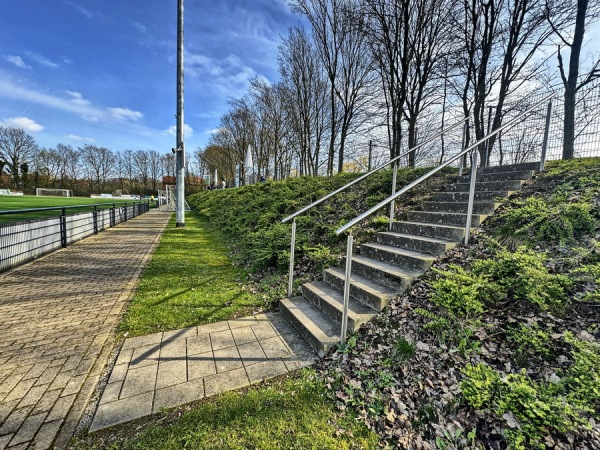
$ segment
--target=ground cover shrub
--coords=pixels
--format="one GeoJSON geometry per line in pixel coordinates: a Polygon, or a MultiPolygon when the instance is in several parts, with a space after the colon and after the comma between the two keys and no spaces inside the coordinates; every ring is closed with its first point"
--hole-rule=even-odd
{"type": "Polygon", "coordinates": [[[536,252],[525,247],[519,247],[515,252],[504,249],[500,250],[491,258],[476,261],[473,266],[474,273],[488,276],[505,291],[508,298],[530,302],[544,310],[563,308],[568,298],[566,290],[570,285],[570,281],[566,276],[551,274],[543,264],[546,258],[543,253],[536,252]]]}
{"type": "Polygon", "coordinates": [[[591,429],[590,416],[598,418],[600,413],[600,345],[576,338],[568,331],[563,339],[572,347],[571,353],[572,363],[551,381],[541,379],[535,380],[528,376],[524,368],[520,372],[504,374],[484,363],[469,364],[462,370],[466,377],[461,383],[462,396],[469,405],[477,409],[487,409],[505,420],[507,427],[505,431],[507,440],[512,448],[522,450],[533,448],[544,449],[543,436],[551,432],[565,433],[574,432],[581,428],[591,429]]]}
{"type": "MultiPolygon", "coordinates": [[[[288,215],[357,178],[361,174],[351,173],[342,173],[332,177],[302,177],[264,183],[232,189],[202,192],[188,197],[188,203],[223,233],[235,263],[244,267],[252,274],[258,274],[260,278],[274,274],[282,274],[288,270],[290,245],[291,223],[282,224],[281,220],[288,215]]],[[[382,170],[314,208],[306,213],[297,217],[297,228],[295,254],[296,279],[300,280],[319,275],[323,268],[333,265],[340,260],[345,251],[345,237],[334,235],[337,228],[389,195],[391,191],[392,170],[382,170]]],[[[377,231],[384,231],[387,227],[386,210],[378,214],[353,229],[356,245],[372,236],[377,231]]],[[[403,186],[425,173],[427,168],[410,169],[406,168],[398,171],[398,187],[403,186]]],[[[447,170],[431,179],[428,185],[418,188],[417,192],[427,192],[434,186],[442,186],[443,180],[453,172],[447,170]]],[[[419,203],[411,195],[396,201],[397,211],[400,216],[404,208],[419,203]]]]}
{"type": "Polygon", "coordinates": [[[446,271],[433,270],[442,276],[431,283],[432,290],[430,299],[437,306],[444,309],[449,315],[463,317],[468,319],[479,315],[484,312],[486,304],[495,294],[498,286],[493,283],[493,278],[489,273],[466,270],[459,266],[451,264],[446,271]]]}
{"type": "Polygon", "coordinates": [[[600,215],[598,208],[600,184],[600,158],[586,158],[563,161],[554,161],[547,164],[545,173],[536,184],[536,189],[524,197],[508,201],[504,212],[490,221],[498,238],[511,247],[522,245],[547,247],[553,245],[565,246],[573,243],[594,230],[598,226],[600,215]]]}
{"type": "Polygon", "coordinates": [[[535,322],[531,324],[520,324],[507,330],[507,336],[509,340],[515,347],[514,357],[513,360],[518,362],[522,366],[525,361],[541,359],[547,359],[551,354],[551,339],[548,333],[541,329],[538,324],[535,322]]]}

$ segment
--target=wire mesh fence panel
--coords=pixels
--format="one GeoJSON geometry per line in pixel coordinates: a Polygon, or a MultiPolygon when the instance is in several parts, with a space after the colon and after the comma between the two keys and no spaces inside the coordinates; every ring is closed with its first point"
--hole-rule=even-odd
{"type": "MultiPolygon", "coordinates": [[[[547,105],[542,105],[527,115],[525,119],[509,129],[501,132],[495,141],[490,160],[490,165],[498,165],[540,161],[546,119],[547,105]]],[[[574,157],[589,157],[600,156],[600,79],[596,79],[579,90],[575,107],[575,128],[574,157]]],[[[562,159],[563,152],[564,112],[564,89],[560,86],[528,95],[520,99],[507,102],[503,109],[502,122],[506,123],[551,93],[555,93],[552,102],[547,147],[546,160],[562,159]]]]}

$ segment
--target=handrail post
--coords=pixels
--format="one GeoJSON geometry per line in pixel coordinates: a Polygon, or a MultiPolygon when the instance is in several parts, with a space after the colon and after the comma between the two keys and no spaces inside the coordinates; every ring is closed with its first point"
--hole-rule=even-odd
{"type": "MultiPolygon", "coordinates": [[[[466,147],[466,137],[469,123],[468,118],[463,127],[463,131],[461,143],[461,151],[465,149],[466,147]]],[[[466,160],[466,155],[464,156],[459,158],[459,163],[458,176],[462,176],[463,172],[463,170],[466,160]]]]}
{"type": "Polygon", "coordinates": [[[543,140],[541,157],[540,164],[540,172],[544,170],[546,155],[547,151],[547,147],[549,132],[550,123],[552,107],[552,98],[548,103],[545,124],[544,135],[543,140]]]}
{"type": "Polygon", "coordinates": [[[464,241],[465,245],[468,245],[470,237],[470,231],[472,220],[472,215],[474,202],[477,171],[477,160],[478,152],[476,148],[471,151],[471,174],[470,179],[469,198],[468,203],[466,223],[465,230],[465,239],[464,241]]]}
{"type": "Polygon", "coordinates": [[[62,208],[61,212],[60,221],[60,222],[61,244],[63,248],[67,248],[67,239],[66,218],[66,208],[62,208]]]}
{"type": "MultiPolygon", "coordinates": [[[[391,192],[392,197],[396,192],[397,178],[398,165],[398,161],[397,160],[394,164],[393,169],[392,194],[391,192]]],[[[389,228],[390,232],[392,230],[395,214],[395,201],[390,202],[390,209],[389,228]]]]}
{"type": "Polygon", "coordinates": [[[344,290],[343,299],[343,306],[341,330],[341,345],[345,345],[347,336],[348,313],[350,292],[351,278],[352,255],[353,251],[353,236],[351,230],[347,239],[346,261],[344,290]]]}
{"type": "Polygon", "coordinates": [[[289,269],[288,290],[288,298],[292,297],[293,285],[294,259],[295,252],[296,230],[296,218],[293,219],[292,228],[291,238],[290,255],[289,269]]]}

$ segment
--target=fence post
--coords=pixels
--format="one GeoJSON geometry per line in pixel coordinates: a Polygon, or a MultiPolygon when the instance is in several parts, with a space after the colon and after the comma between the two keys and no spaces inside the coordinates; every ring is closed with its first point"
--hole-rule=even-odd
{"type": "Polygon", "coordinates": [[[98,234],[98,226],[97,209],[97,205],[94,205],[93,216],[93,226],[94,234],[98,234]]]}
{"type": "Polygon", "coordinates": [[[67,248],[67,239],[66,218],[66,208],[62,208],[61,212],[60,221],[60,222],[61,244],[63,248],[67,248]]]}
{"type": "Polygon", "coordinates": [[[124,208],[124,221],[126,222],[128,220],[127,215],[128,206],[127,203],[125,203],[124,208]]]}
{"type": "Polygon", "coordinates": [[[110,227],[114,227],[116,224],[116,212],[115,210],[116,206],[114,203],[110,211],[110,227]]]}
{"type": "Polygon", "coordinates": [[[544,133],[541,158],[540,163],[540,172],[544,170],[546,155],[547,151],[547,147],[549,132],[550,123],[552,107],[552,100],[548,101],[546,117],[544,133]]]}

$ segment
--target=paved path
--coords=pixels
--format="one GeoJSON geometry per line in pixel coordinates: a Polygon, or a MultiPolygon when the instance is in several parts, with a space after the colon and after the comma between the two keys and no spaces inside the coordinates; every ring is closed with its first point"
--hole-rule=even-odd
{"type": "Polygon", "coordinates": [[[62,449],[71,437],[88,403],[113,346],[111,338],[124,305],[129,298],[140,274],[159,239],[170,214],[152,211],[38,260],[0,275],[0,449],[48,448],[53,444],[62,449]]]}
{"type": "Polygon", "coordinates": [[[313,363],[317,356],[284,318],[277,313],[268,313],[249,317],[127,339],[121,348],[92,423],[90,432],[95,431],[155,413],[161,409],[191,402],[226,391],[243,387],[295,370],[313,363]]]}

